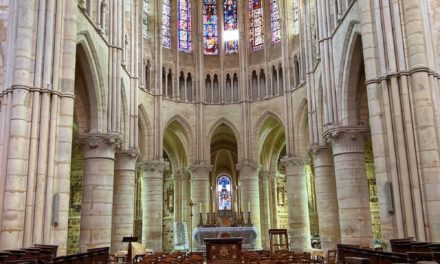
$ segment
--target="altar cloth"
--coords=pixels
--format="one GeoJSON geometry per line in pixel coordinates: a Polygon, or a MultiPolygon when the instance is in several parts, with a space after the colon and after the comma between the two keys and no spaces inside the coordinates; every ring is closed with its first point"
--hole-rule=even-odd
{"type": "Polygon", "coordinates": [[[196,242],[196,246],[195,251],[205,251],[206,247],[205,242],[204,244],[204,239],[209,238],[218,238],[220,233],[231,233],[232,237],[239,238],[237,237],[243,238],[242,248],[246,250],[256,250],[256,241],[258,234],[256,227],[199,227],[194,229],[193,234],[193,238],[196,242]]]}

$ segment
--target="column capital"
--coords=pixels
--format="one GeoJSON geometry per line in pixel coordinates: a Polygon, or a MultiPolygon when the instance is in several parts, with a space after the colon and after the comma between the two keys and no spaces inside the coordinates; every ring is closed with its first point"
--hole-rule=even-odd
{"type": "Polygon", "coordinates": [[[312,153],[313,159],[313,164],[315,168],[319,167],[328,166],[333,166],[334,163],[333,160],[332,146],[325,144],[322,145],[311,145],[309,148],[311,155],[312,153]]]}
{"type": "Polygon", "coordinates": [[[109,133],[90,133],[78,136],[77,142],[82,148],[84,152],[84,159],[98,157],[114,159],[115,151],[121,148],[122,144],[122,140],[119,134],[109,133]]]}
{"type": "Polygon", "coordinates": [[[260,169],[260,165],[256,162],[252,160],[247,159],[239,161],[236,165],[237,170],[248,169],[252,169],[256,170],[260,169]]]}
{"type": "Polygon", "coordinates": [[[206,171],[206,169],[209,173],[212,169],[213,167],[214,166],[205,161],[196,161],[188,167],[188,170],[192,173],[196,173],[198,171],[206,171]]]}
{"type": "Polygon", "coordinates": [[[296,156],[291,155],[287,155],[281,159],[281,162],[286,168],[292,166],[304,166],[307,162],[307,160],[296,156]]]}
{"type": "Polygon", "coordinates": [[[117,152],[116,153],[115,165],[115,169],[120,169],[125,170],[123,169],[130,170],[136,170],[136,162],[140,156],[140,152],[136,149],[130,149],[128,150],[121,150],[117,152]]]}
{"type": "Polygon", "coordinates": [[[140,163],[140,168],[141,166],[142,170],[149,172],[157,172],[163,174],[164,171],[168,168],[169,168],[169,162],[167,162],[163,160],[151,160],[149,161],[145,161],[140,163]]]}
{"type": "Polygon", "coordinates": [[[323,135],[332,145],[333,151],[333,155],[348,153],[364,153],[364,138],[368,135],[369,131],[367,127],[363,126],[349,126],[343,127],[333,128],[326,131],[323,135]]]}
{"type": "Polygon", "coordinates": [[[269,180],[270,178],[271,172],[269,171],[260,171],[259,173],[261,181],[262,180],[269,180]]]}

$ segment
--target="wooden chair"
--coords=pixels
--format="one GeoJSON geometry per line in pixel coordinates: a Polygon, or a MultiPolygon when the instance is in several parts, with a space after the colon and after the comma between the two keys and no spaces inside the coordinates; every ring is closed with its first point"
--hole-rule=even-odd
{"type": "Polygon", "coordinates": [[[336,257],[337,251],[335,250],[328,250],[327,255],[326,263],[329,264],[336,264],[336,257]]]}
{"type": "Polygon", "coordinates": [[[274,253],[278,250],[289,250],[289,246],[287,229],[270,229],[269,231],[270,245],[270,249],[272,253],[274,253]]]}

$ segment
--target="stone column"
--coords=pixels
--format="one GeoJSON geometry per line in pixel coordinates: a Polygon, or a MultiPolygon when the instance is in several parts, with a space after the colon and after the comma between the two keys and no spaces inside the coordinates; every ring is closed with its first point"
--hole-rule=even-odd
{"type": "Polygon", "coordinates": [[[270,173],[270,199],[271,203],[269,208],[271,209],[270,214],[271,222],[270,220],[271,225],[270,228],[278,228],[278,210],[277,191],[277,173],[278,172],[274,171],[270,173]]]}
{"type": "Polygon", "coordinates": [[[336,183],[332,151],[329,146],[315,146],[311,149],[313,156],[313,162],[315,177],[315,185],[317,204],[317,209],[319,225],[319,232],[321,244],[321,248],[325,250],[335,249],[337,244],[340,242],[339,210],[336,189],[336,183]]]}
{"type": "Polygon", "coordinates": [[[84,153],[84,163],[83,192],[81,210],[80,233],[80,251],[83,252],[90,248],[110,246],[111,241],[113,202],[114,166],[115,151],[120,144],[120,137],[116,134],[109,134],[92,133],[78,137],[78,143],[82,146],[84,153]]]}
{"type": "MultiPolygon", "coordinates": [[[[251,218],[253,225],[257,229],[258,235],[256,242],[256,247],[261,249],[261,242],[262,234],[260,218],[260,194],[258,172],[259,168],[255,161],[247,160],[242,160],[237,165],[237,169],[239,170],[240,190],[241,209],[244,213],[245,219],[247,222],[247,214],[249,210],[248,205],[250,203],[251,218]]],[[[268,230],[263,230],[263,232],[268,232],[268,230]]]]}
{"type": "Polygon", "coordinates": [[[262,236],[262,244],[264,249],[268,249],[270,245],[269,246],[269,241],[268,230],[270,229],[271,223],[271,217],[270,219],[271,213],[270,194],[270,184],[269,180],[270,172],[268,171],[262,171],[260,172],[261,184],[262,184],[261,188],[262,192],[261,203],[261,228],[263,231],[261,238],[262,236]]]}
{"type": "Polygon", "coordinates": [[[183,221],[189,223],[189,215],[190,215],[188,203],[189,203],[190,192],[189,183],[190,175],[187,171],[182,174],[180,179],[181,181],[181,207],[182,213],[181,211],[182,219],[183,221]]]}
{"type": "Polygon", "coordinates": [[[287,199],[288,199],[289,227],[289,233],[290,247],[292,250],[299,251],[311,247],[311,245],[309,215],[307,188],[307,181],[305,173],[305,167],[306,161],[295,157],[287,156],[282,160],[285,167],[286,173],[287,199]]]}
{"type": "Polygon", "coordinates": [[[173,182],[174,184],[174,195],[173,193],[174,201],[173,200],[174,204],[173,203],[174,211],[174,220],[177,221],[182,221],[182,210],[181,206],[182,204],[182,200],[180,199],[181,195],[181,180],[182,174],[183,174],[181,169],[178,169],[174,174],[173,182]]]}
{"type": "MultiPolygon", "coordinates": [[[[192,231],[196,228],[199,223],[200,204],[204,205],[203,206],[203,210],[205,211],[209,208],[210,196],[209,198],[210,192],[209,178],[212,165],[203,163],[194,165],[190,166],[191,174],[191,201],[197,205],[192,207],[193,218],[188,220],[193,223],[190,226],[191,230],[190,235],[192,235],[192,231]]],[[[204,217],[204,221],[206,221],[206,217],[204,217]]],[[[190,210],[190,208],[187,209],[190,210]]]]}
{"type": "Polygon", "coordinates": [[[163,178],[164,170],[168,167],[168,163],[161,160],[153,160],[145,162],[141,165],[143,170],[142,181],[142,189],[141,193],[142,205],[142,244],[155,251],[162,251],[162,236],[163,214],[163,178]]]}
{"type": "Polygon", "coordinates": [[[115,167],[115,172],[113,204],[113,214],[112,239],[111,252],[122,250],[127,245],[121,241],[123,237],[133,235],[134,231],[134,203],[136,168],[136,162],[139,156],[139,152],[135,150],[124,150],[126,151],[121,151],[116,154],[115,167]]]}
{"type": "Polygon", "coordinates": [[[337,191],[341,237],[341,243],[348,244],[357,244],[363,246],[372,246],[372,231],[370,210],[369,203],[369,194],[367,178],[365,168],[364,138],[367,131],[363,128],[359,127],[351,128],[337,128],[326,132],[325,136],[331,140],[333,151],[337,191]]]}

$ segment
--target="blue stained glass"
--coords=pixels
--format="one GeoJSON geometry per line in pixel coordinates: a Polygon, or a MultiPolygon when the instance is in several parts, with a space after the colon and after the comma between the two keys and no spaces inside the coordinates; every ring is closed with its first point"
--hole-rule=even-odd
{"type": "Polygon", "coordinates": [[[232,210],[232,205],[231,184],[231,179],[227,176],[222,176],[218,178],[217,187],[218,207],[219,210],[232,210]]]}
{"type": "Polygon", "coordinates": [[[178,45],[179,51],[181,51],[189,53],[192,51],[191,38],[191,0],[179,0],[178,11],[178,45]]]}
{"type": "Polygon", "coordinates": [[[203,24],[204,50],[204,54],[209,55],[218,55],[218,28],[217,21],[218,23],[217,12],[217,4],[216,0],[203,0],[203,24]]]}

